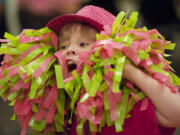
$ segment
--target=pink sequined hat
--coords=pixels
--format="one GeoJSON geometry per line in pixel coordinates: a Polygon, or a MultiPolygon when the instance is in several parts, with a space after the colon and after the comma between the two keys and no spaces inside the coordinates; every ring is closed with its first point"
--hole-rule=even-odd
{"type": "Polygon", "coordinates": [[[112,25],[115,18],[115,16],[111,14],[111,13],[107,11],[102,8],[96,6],[88,5],[79,10],[76,14],[70,14],[59,16],[53,19],[49,22],[48,21],[47,27],[48,27],[52,30],[58,35],[63,25],[69,22],[76,21],[86,23],[93,27],[99,31],[103,30],[103,26],[106,25],[112,25]]]}

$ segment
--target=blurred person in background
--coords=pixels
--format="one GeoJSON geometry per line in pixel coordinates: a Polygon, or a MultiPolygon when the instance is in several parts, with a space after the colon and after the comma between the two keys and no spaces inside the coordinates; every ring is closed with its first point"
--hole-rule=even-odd
{"type": "Polygon", "coordinates": [[[72,13],[76,11],[81,7],[79,7],[80,5],[80,1],[78,0],[37,0],[39,1],[35,0],[19,0],[20,4],[23,7],[21,8],[29,11],[38,16],[49,16],[56,15],[58,13],[72,13]]]}
{"type": "Polygon", "coordinates": [[[21,26],[19,18],[19,6],[18,1],[20,0],[4,0],[4,8],[5,20],[7,28],[7,32],[8,32],[14,35],[18,35],[19,34],[21,30],[21,26]]]}
{"type": "Polygon", "coordinates": [[[68,14],[76,12],[81,6],[81,1],[79,0],[19,0],[19,2],[20,8],[19,6],[20,15],[21,27],[24,28],[33,28],[38,29],[45,26],[48,21],[56,16],[63,14],[68,14]]]}
{"type": "Polygon", "coordinates": [[[81,4],[80,0],[4,0],[5,9],[4,7],[5,13],[5,18],[7,26],[7,31],[12,34],[14,35],[18,35],[24,28],[30,28],[39,29],[45,26],[48,21],[56,16],[63,14],[69,13],[73,13],[77,11],[80,8],[81,4]]]}

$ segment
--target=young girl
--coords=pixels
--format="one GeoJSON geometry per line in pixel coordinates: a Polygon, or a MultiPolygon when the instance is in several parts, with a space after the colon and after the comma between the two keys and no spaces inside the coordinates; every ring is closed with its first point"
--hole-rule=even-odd
{"type": "MultiPolygon", "coordinates": [[[[160,83],[154,79],[131,64],[125,64],[123,73],[123,77],[128,80],[132,82],[143,91],[148,96],[149,102],[147,109],[143,111],[140,111],[141,102],[136,103],[131,113],[131,118],[126,119],[123,128],[123,132],[117,133],[116,134],[114,126],[108,127],[107,126],[103,128],[101,133],[97,133],[100,135],[154,135],[172,135],[174,132],[176,127],[180,126],[180,95],[172,93],[168,87],[160,83]]],[[[47,25],[50,29],[54,31],[59,37],[59,48],[63,55],[67,58],[68,62],[68,69],[69,73],[79,64],[78,55],[79,53],[91,50],[94,42],[95,42],[95,34],[103,30],[103,25],[108,25],[112,26],[115,16],[101,8],[93,6],[87,6],[83,8],[77,13],[75,14],[61,16],[54,19],[50,21],[47,25]]],[[[76,123],[74,120],[70,132],[71,135],[76,135],[75,127],[76,123]]]]}

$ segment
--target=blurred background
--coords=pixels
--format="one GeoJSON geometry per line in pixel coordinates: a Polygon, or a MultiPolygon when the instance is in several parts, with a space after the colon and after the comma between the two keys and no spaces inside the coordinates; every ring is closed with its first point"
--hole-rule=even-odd
{"type": "MultiPolygon", "coordinates": [[[[18,35],[24,28],[32,28],[39,29],[45,26],[49,20],[59,15],[66,14],[74,13],[79,10],[83,6],[91,4],[102,7],[109,11],[115,15],[120,11],[124,10],[129,12],[134,11],[139,11],[139,18],[138,22],[137,27],[147,26],[148,29],[156,28],[166,39],[171,41],[177,44],[174,52],[168,52],[174,55],[168,59],[173,60],[172,66],[176,71],[176,75],[180,76],[180,0],[110,0],[50,0],[0,0],[0,38],[3,38],[4,32],[6,31],[14,35],[18,35]]],[[[13,114],[13,108],[8,106],[8,103],[4,103],[0,98],[0,135],[20,135],[20,129],[19,125],[17,121],[11,121],[10,118],[13,114]]],[[[177,128],[175,135],[180,135],[180,128],[177,128]]],[[[31,132],[29,130],[28,135],[31,135],[31,132]]]]}

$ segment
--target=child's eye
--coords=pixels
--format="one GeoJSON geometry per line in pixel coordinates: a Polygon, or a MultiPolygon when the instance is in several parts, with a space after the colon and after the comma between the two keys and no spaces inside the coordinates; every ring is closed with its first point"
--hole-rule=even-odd
{"type": "Polygon", "coordinates": [[[82,42],[80,44],[81,47],[84,47],[88,45],[88,43],[82,42]]]}
{"type": "Polygon", "coordinates": [[[67,45],[61,45],[60,48],[60,50],[66,49],[67,47],[67,45]]]}

